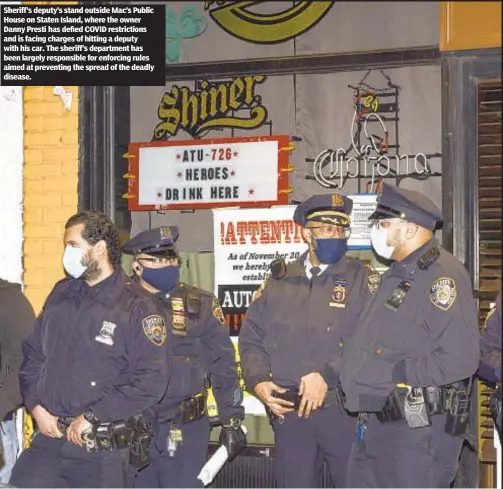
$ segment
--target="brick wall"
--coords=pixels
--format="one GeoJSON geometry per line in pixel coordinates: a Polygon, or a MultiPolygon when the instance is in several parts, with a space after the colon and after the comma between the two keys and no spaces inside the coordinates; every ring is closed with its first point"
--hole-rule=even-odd
{"type": "Polygon", "coordinates": [[[53,95],[53,87],[36,86],[24,88],[24,244],[23,248],[25,292],[37,314],[41,309],[46,298],[55,283],[64,276],[62,262],[64,225],[67,219],[77,211],[78,157],[78,87],[64,87],[71,90],[73,94],[71,111],[66,110],[60,97],[53,95]]]}

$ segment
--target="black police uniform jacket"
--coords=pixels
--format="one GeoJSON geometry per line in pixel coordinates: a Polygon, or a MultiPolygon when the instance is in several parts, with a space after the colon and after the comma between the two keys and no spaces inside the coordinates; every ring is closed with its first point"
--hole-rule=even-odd
{"type": "Polygon", "coordinates": [[[502,296],[500,291],[496,299],[495,307],[489,313],[486,319],[485,326],[480,338],[481,358],[480,366],[478,374],[488,382],[501,382],[502,378],[501,371],[501,349],[502,351],[501,336],[502,327],[501,320],[501,316],[502,296]]]}
{"type": "Polygon", "coordinates": [[[160,421],[166,421],[173,418],[181,401],[204,391],[210,378],[218,410],[218,423],[226,423],[232,416],[241,419],[245,416],[242,404],[242,392],[240,388],[234,349],[218,299],[212,293],[181,283],[176,288],[168,293],[159,292],[157,296],[163,305],[166,317],[171,318],[171,324],[166,325],[171,329],[170,342],[172,357],[172,369],[170,383],[160,405],[159,416],[160,421]]]}
{"type": "Polygon", "coordinates": [[[376,412],[381,410],[387,397],[399,382],[416,387],[444,386],[469,378],[477,371],[479,360],[479,346],[478,317],[473,296],[471,280],[464,266],[448,252],[439,247],[436,240],[432,239],[401,262],[396,262],[383,274],[380,288],[368,303],[362,303],[362,311],[354,334],[346,346],[340,366],[341,383],[346,397],[346,409],[355,412],[376,412]],[[404,295],[400,290],[408,290],[404,295]]]}
{"type": "Polygon", "coordinates": [[[138,286],[127,279],[122,269],[117,268],[110,277],[91,288],[83,279],[66,278],[57,283],[47,299],[42,312],[37,319],[34,332],[23,342],[23,361],[19,375],[21,392],[26,406],[30,411],[39,403],[54,416],[74,417],[90,410],[102,423],[127,419],[157,405],[165,391],[169,378],[170,365],[165,318],[161,316],[153,299],[138,286]]]}
{"type": "Polygon", "coordinates": [[[33,331],[35,316],[33,309],[29,301],[22,293],[20,285],[0,279],[0,421],[4,419],[6,415],[22,405],[18,376],[22,360],[22,353],[21,349],[22,341],[33,331]]]}
{"type": "Polygon", "coordinates": [[[306,252],[299,259],[288,264],[285,276],[280,279],[268,278],[256,294],[254,300],[248,309],[239,335],[239,348],[245,383],[249,390],[253,390],[258,383],[270,380],[285,388],[298,388],[301,378],[312,372],[320,372],[331,388],[338,379],[338,365],[344,344],[348,341],[357,323],[361,309],[379,285],[379,274],[359,260],[346,256],[334,264],[329,265],[320,275],[311,280],[307,278],[304,264],[307,256],[306,252]]]}

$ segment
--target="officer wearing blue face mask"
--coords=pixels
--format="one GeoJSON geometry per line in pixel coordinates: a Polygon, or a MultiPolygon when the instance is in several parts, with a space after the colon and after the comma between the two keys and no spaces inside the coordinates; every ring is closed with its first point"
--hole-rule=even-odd
{"type": "Polygon", "coordinates": [[[230,460],[234,459],[246,445],[246,439],[240,425],[244,415],[234,350],[218,299],[212,294],[180,282],[180,260],[175,244],[178,234],[178,228],[164,226],[140,233],[125,244],[123,252],[134,255],[133,268],[137,282],[157,299],[171,320],[171,337],[170,342],[173,361],[171,378],[159,407],[159,420],[155,440],[150,449],[150,464],[139,472],[134,482],[136,488],[169,487],[203,487],[197,477],[205,462],[211,426],[206,416],[207,387],[211,382],[218,407],[218,423],[223,426],[219,440],[228,450],[230,460]]]}
{"type": "Polygon", "coordinates": [[[381,286],[372,299],[362,305],[361,315],[354,333],[345,350],[340,366],[341,383],[346,397],[346,409],[358,413],[358,426],[349,466],[347,487],[449,487],[455,477],[460,453],[469,420],[471,378],[477,369],[479,360],[478,315],[473,296],[471,279],[463,265],[439,245],[432,232],[442,220],[442,213],[430,199],[418,192],[383,184],[375,213],[368,218],[374,221],[371,233],[372,245],[376,253],[394,261],[382,277],[381,286]]]}
{"type": "Polygon", "coordinates": [[[362,306],[379,289],[380,275],[357,259],[346,256],[352,200],[339,194],[314,195],[296,207],[293,219],[302,229],[302,235],[310,249],[297,260],[287,264],[281,260],[271,263],[271,275],[255,295],[254,300],[247,311],[238,340],[245,384],[267,405],[275,435],[275,470],[278,487],[319,487],[319,476],[323,462],[327,461],[335,487],[345,487],[347,464],[354,435],[355,418],[344,412],[342,395],[338,378],[338,366],[344,346],[356,326],[362,306]]]}

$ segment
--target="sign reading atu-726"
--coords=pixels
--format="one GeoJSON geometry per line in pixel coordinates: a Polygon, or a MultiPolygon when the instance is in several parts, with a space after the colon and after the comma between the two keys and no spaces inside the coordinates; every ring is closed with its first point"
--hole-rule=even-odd
{"type": "Polygon", "coordinates": [[[180,141],[159,141],[144,143],[130,143],[129,148],[129,209],[134,211],[149,210],[205,209],[236,206],[255,207],[288,204],[288,192],[289,135],[180,141]]]}

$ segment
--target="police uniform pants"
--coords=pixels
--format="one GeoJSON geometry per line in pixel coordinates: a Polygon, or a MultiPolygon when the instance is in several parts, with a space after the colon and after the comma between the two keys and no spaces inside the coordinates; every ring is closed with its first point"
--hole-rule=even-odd
{"type": "Polygon", "coordinates": [[[340,412],[339,408],[335,406],[313,411],[308,419],[300,418],[296,412],[286,414],[282,423],[274,420],[275,452],[275,474],[278,487],[289,488],[297,488],[320,487],[320,477],[324,461],[326,461],[334,484],[338,487],[346,487],[346,476],[347,466],[355,431],[356,419],[340,412]]]}
{"type": "Polygon", "coordinates": [[[374,415],[369,415],[362,443],[354,442],[348,468],[348,487],[358,488],[371,487],[436,488],[449,488],[456,474],[463,438],[450,436],[444,430],[446,415],[436,415],[431,418],[432,426],[424,428],[410,429],[404,420],[382,423],[377,420],[374,415]]]}
{"type": "Polygon", "coordinates": [[[134,471],[129,465],[129,449],[118,450],[106,452],[88,452],[82,447],[77,446],[67,441],[66,438],[56,439],[38,433],[34,436],[31,447],[22,452],[13,469],[9,483],[15,487],[22,488],[111,488],[132,487],[134,471]]]}
{"type": "Polygon", "coordinates": [[[183,442],[178,445],[173,457],[170,456],[167,450],[167,442],[171,423],[161,423],[158,428],[155,443],[151,444],[150,451],[150,461],[148,466],[140,470],[134,481],[134,488],[189,488],[204,487],[197,477],[206,461],[210,435],[210,425],[206,417],[182,426],[183,442]]]}

